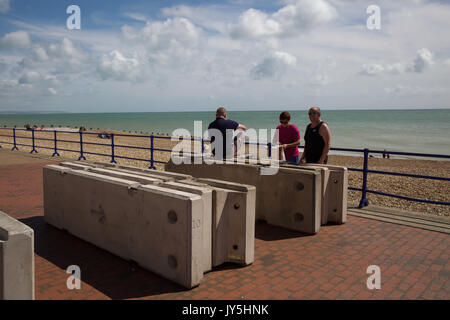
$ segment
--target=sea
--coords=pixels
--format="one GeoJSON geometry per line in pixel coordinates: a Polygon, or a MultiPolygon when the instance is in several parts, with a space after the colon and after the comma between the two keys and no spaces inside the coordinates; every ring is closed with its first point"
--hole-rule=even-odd
{"type": "MultiPolygon", "coordinates": [[[[418,153],[441,154],[450,155],[450,109],[430,109],[422,110],[322,110],[322,120],[328,124],[331,132],[331,147],[340,148],[370,149],[418,153]]],[[[108,113],[80,113],[0,114],[0,128],[16,126],[22,128],[27,124],[48,127],[52,126],[73,127],[83,126],[87,129],[108,129],[125,131],[172,135],[175,129],[185,129],[194,135],[194,121],[201,121],[202,132],[207,130],[208,124],[215,119],[215,109],[210,112],[152,112],[108,113]]],[[[260,129],[274,129],[279,123],[279,115],[281,111],[229,111],[227,117],[259,132],[260,129]]],[[[291,115],[291,122],[299,128],[302,138],[302,145],[304,132],[309,120],[307,110],[288,110],[291,115]]]]}

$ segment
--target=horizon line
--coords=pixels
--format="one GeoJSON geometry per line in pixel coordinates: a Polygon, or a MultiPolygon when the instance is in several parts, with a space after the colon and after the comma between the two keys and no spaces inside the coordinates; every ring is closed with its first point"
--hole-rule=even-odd
{"type": "MultiPolygon", "coordinates": [[[[40,111],[0,111],[0,115],[11,114],[53,114],[93,114],[116,113],[165,113],[188,112],[215,112],[216,109],[209,110],[188,110],[184,111],[180,110],[166,111],[119,111],[97,112],[83,112],[61,111],[48,111],[44,110],[40,111]]],[[[436,107],[434,108],[387,108],[375,109],[377,108],[363,109],[352,108],[346,109],[335,109],[321,108],[322,111],[392,111],[390,110],[399,111],[428,110],[443,110],[450,109],[450,107],[436,107]]],[[[227,111],[232,112],[278,112],[283,110],[281,109],[267,109],[259,110],[255,109],[235,110],[231,108],[227,108],[227,111]]],[[[295,109],[287,108],[283,111],[306,111],[310,108],[304,109],[295,109]]]]}

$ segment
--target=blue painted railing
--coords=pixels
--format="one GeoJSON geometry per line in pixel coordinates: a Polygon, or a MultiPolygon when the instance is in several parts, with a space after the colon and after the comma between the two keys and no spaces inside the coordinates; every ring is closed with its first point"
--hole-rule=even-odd
{"type": "MultiPolygon", "coordinates": [[[[51,149],[54,151],[52,157],[59,156],[58,151],[74,152],[80,154],[78,160],[86,160],[85,154],[111,157],[111,163],[117,163],[115,158],[142,161],[150,163],[149,169],[157,170],[154,163],[165,164],[165,162],[154,159],[154,151],[171,152],[173,150],[155,148],[155,139],[173,139],[169,136],[145,135],[110,134],[111,140],[110,144],[95,143],[83,141],[83,135],[98,135],[98,133],[94,133],[79,131],[79,141],[61,140],[57,140],[57,133],[62,134],[75,134],[78,132],[66,132],[54,130],[47,130],[43,131],[31,129],[31,130],[11,128],[0,128],[1,130],[13,130],[13,142],[0,141],[0,143],[13,145],[12,151],[19,150],[18,146],[24,146],[33,148],[29,153],[37,153],[36,148],[51,149]],[[135,158],[115,155],[115,147],[145,150],[150,150],[150,159],[135,158]],[[140,147],[115,144],[115,137],[121,137],[150,138],[150,147],[140,147]],[[90,145],[107,146],[111,147],[111,154],[104,154],[84,151],[84,145],[90,145]],[[81,148],[78,150],[74,150],[57,148],[57,142],[77,143],[81,148]],[[35,131],[40,132],[54,132],[54,138],[52,139],[35,137],[35,131]],[[37,140],[54,142],[54,148],[35,145],[37,140]],[[32,131],[31,137],[20,136],[16,137],[16,131],[32,131]],[[16,138],[33,140],[31,145],[17,143],[16,138]]],[[[363,176],[363,181],[362,188],[349,186],[349,190],[357,191],[361,192],[361,197],[359,205],[360,208],[367,206],[369,202],[366,195],[369,193],[412,201],[440,205],[450,205],[450,202],[421,199],[367,189],[368,173],[376,174],[400,176],[414,178],[427,179],[443,181],[450,181],[450,178],[394,172],[370,170],[368,161],[370,154],[384,154],[419,157],[445,159],[450,159],[450,155],[418,153],[372,150],[368,149],[332,148],[329,150],[336,151],[358,153],[363,153],[364,160],[362,169],[356,168],[348,168],[349,171],[361,172],[363,176]]],[[[253,143],[245,142],[249,144],[268,147],[268,158],[272,158],[272,145],[270,142],[266,144],[262,143],[253,143]]],[[[192,141],[201,141],[201,154],[203,154],[205,149],[204,145],[207,140],[198,138],[182,138],[192,141]]],[[[4,135],[0,134],[0,137],[7,137],[11,138],[11,135],[4,135]]],[[[188,152],[194,155],[200,153],[188,152]]]]}

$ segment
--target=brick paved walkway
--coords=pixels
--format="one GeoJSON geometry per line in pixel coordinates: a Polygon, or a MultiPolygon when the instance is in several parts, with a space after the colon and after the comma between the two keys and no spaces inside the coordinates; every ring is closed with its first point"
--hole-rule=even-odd
{"type": "Polygon", "coordinates": [[[187,290],[175,284],[45,223],[43,219],[42,178],[42,168],[45,162],[15,165],[0,165],[0,209],[33,228],[35,232],[35,263],[36,299],[127,299],[131,298],[148,299],[450,299],[450,266],[449,262],[450,246],[449,235],[441,233],[351,216],[345,225],[322,227],[317,235],[309,236],[261,223],[256,224],[255,261],[251,266],[239,267],[229,264],[216,269],[205,275],[200,286],[191,290],[187,290]],[[68,266],[73,264],[81,266],[82,290],[67,290],[66,283],[68,275],[65,271],[68,266]],[[378,265],[381,269],[381,290],[368,290],[366,286],[367,275],[366,270],[369,265],[378,265]]]}

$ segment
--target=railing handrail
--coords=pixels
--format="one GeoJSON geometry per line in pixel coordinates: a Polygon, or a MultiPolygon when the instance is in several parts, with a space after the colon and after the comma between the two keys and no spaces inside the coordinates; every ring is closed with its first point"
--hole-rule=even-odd
{"type": "MultiPolygon", "coordinates": [[[[150,162],[150,169],[156,169],[155,163],[165,163],[165,162],[154,159],[154,151],[171,152],[173,150],[159,148],[155,148],[154,143],[156,139],[171,139],[197,141],[201,141],[201,149],[203,154],[205,149],[203,145],[211,140],[198,137],[180,136],[176,137],[172,136],[124,134],[118,133],[110,133],[103,131],[110,136],[111,144],[105,144],[83,141],[83,135],[98,135],[104,132],[66,131],[54,129],[50,130],[46,129],[42,130],[32,128],[28,129],[18,128],[0,128],[0,130],[13,130],[13,136],[7,135],[0,135],[0,137],[13,137],[13,143],[2,141],[0,142],[13,145],[12,151],[19,150],[17,146],[24,146],[33,147],[30,153],[37,152],[36,147],[46,149],[55,149],[52,157],[59,156],[58,150],[63,151],[80,153],[78,160],[87,160],[83,155],[88,154],[111,157],[111,163],[116,163],[116,158],[150,162]],[[146,159],[121,156],[115,154],[115,147],[146,150],[150,150],[150,160],[146,159]],[[144,147],[120,145],[115,143],[114,139],[121,136],[125,137],[146,138],[150,138],[150,147],[144,147]],[[92,145],[111,146],[111,154],[104,154],[84,151],[83,144],[92,145]],[[57,148],[57,142],[80,143],[80,150],[74,150],[57,148]],[[79,134],[79,141],[74,141],[57,139],[57,134],[79,134]],[[36,140],[50,141],[54,141],[54,148],[45,147],[36,145],[36,140]],[[53,139],[35,137],[35,132],[41,132],[54,133],[53,139]],[[16,138],[31,139],[33,143],[30,145],[17,143],[16,138]],[[15,131],[31,131],[32,137],[17,136],[15,131]]],[[[331,147],[330,151],[340,151],[358,153],[363,153],[364,161],[362,169],[348,167],[350,171],[362,172],[363,176],[363,184],[362,188],[349,187],[349,190],[360,191],[362,194],[359,206],[360,208],[368,205],[367,193],[370,193],[413,201],[442,205],[450,205],[450,202],[420,199],[367,189],[368,173],[379,174],[445,181],[450,181],[449,177],[440,177],[397,172],[382,171],[369,169],[369,154],[373,153],[378,154],[400,155],[407,156],[450,159],[450,155],[384,150],[345,148],[331,147]]],[[[245,141],[246,145],[266,146],[268,150],[268,158],[272,158],[272,149],[273,147],[271,142],[264,143],[258,142],[245,141]]],[[[199,154],[194,152],[189,152],[189,154],[199,154]]],[[[301,144],[298,148],[305,148],[301,144]]]]}

